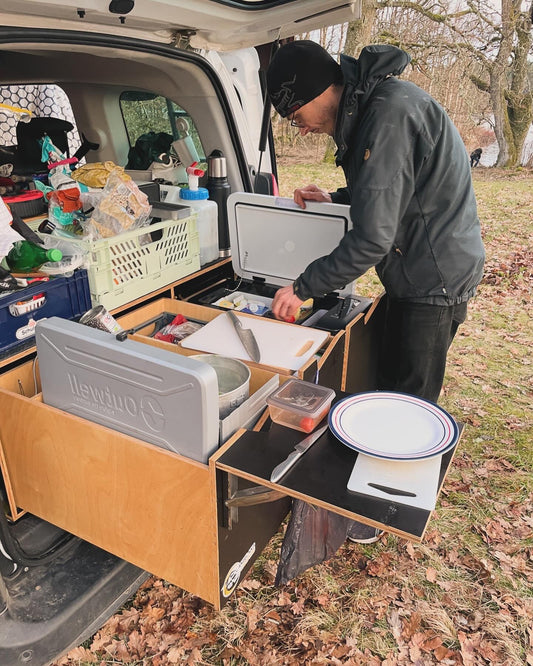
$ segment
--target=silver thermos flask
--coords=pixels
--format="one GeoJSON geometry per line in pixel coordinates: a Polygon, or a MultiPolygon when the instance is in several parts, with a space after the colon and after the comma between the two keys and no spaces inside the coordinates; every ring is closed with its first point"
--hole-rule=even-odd
{"type": "Polygon", "coordinates": [[[208,179],[206,185],[209,195],[209,199],[215,201],[218,207],[218,228],[219,250],[219,257],[227,257],[231,255],[228,221],[227,206],[227,198],[231,192],[231,188],[228,182],[227,173],[226,159],[220,150],[213,150],[208,157],[208,179]]]}

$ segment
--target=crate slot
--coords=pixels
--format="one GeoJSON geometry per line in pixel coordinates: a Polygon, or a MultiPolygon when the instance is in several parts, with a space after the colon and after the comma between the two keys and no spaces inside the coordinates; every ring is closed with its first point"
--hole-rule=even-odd
{"type": "Polygon", "coordinates": [[[36,310],[42,306],[46,301],[46,296],[42,295],[41,297],[34,297],[34,298],[24,302],[20,302],[13,304],[9,305],[9,311],[13,316],[17,317],[36,310]]]}

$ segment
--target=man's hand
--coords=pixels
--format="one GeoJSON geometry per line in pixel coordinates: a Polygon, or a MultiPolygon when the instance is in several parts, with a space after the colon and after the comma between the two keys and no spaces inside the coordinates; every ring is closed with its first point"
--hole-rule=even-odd
{"type": "Polygon", "coordinates": [[[296,312],[303,302],[300,298],[295,295],[292,284],[281,288],[277,291],[273,300],[271,309],[275,317],[284,321],[294,321],[296,312]]]}
{"type": "Polygon", "coordinates": [[[311,184],[303,188],[296,189],[294,192],[294,201],[301,207],[305,209],[306,206],[305,201],[307,200],[330,203],[332,202],[330,194],[326,190],[322,189],[315,185],[311,184]]]}

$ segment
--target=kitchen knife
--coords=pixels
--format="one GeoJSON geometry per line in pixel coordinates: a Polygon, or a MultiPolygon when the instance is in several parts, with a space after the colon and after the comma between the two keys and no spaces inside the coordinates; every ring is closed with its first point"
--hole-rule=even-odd
{"type": "Polygon", "coordinates": [[[327,424],[310,434],[297,444],[285,460],[276,466],[272,472],[270,478],[270,482],[277,482],[290,470],[297,461],[328,428],[327,424]]]}
{"type": "Polygon", "coordinates": [[[252,360],[258,363],[260,362],[260,351],[255,337],[252,331],[243,327],[241,320],[232,311],[228,311],[228,316],[246,351],[252,360]]]}

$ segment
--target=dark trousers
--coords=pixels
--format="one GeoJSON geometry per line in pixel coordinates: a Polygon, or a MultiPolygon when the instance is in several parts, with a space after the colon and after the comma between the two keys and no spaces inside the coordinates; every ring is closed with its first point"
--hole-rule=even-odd
{"type": "Polygon", "coordinates": [[[379,362],[378,386],[379,390],[389,390],[407,393],[437,402],[441,391],[446,366],[447,352],[459,326],[466,318],[467,304],[444,306],[398,301],[388,298],[384,330],[379,362]]]}

